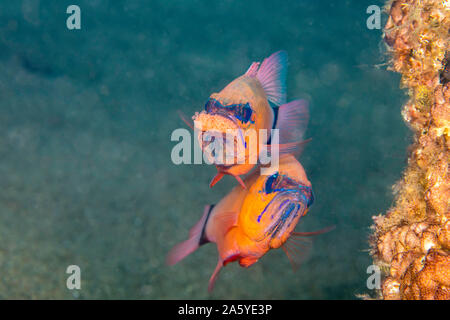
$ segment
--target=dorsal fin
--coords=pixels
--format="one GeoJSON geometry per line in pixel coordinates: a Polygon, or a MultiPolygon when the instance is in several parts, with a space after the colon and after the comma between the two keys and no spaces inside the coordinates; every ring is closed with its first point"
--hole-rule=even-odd
{"type": "MultiPolygon", "coordinates": [[[[269,101],[277,105],[281,105],[286,103],[286,86],[287,64],[287,53],[284,51],[278,51],[267,58],[262,62],[256,74],[256,78],[258,79],[266,94],[269,101]]],[[[247,72],[250,75],[255,73],[255,68],[258,65],[254,62],[247,72]]]]}
{"type": "Polygon", "coordinates": [[[260,62],[253,62],[249,68],[246,72],[245,75],[252,77],[256,77],[258,71],[259,65],[260,67],[260,62]]]}

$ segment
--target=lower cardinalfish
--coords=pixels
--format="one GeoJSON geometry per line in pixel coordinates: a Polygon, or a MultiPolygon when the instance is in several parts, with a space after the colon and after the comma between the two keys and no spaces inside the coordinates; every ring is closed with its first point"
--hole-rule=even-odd
{"type": "Polygon", "coordinates": [[[280,158],[279,168],[270,175],[260,175],[258,170],[253,171],[244,181],[250,187],[246,189],[237,186],[217,204],[206,206],[202,217],[190,231],[188,240],[178,244],[170,251],[167,257],[167,265],[174,265],[201,246],[209,242],[216,243],[219,257],[217,265],[209,281],[208,291],[212,291],[216,279],[222,267],[233,261],[238,261],[242,267],[248,267],[254,264],[271,249],[283,248],[295,270],[299,265],[303,256],[303,251],[306,237],[327,232],[330,228],[314,232],[293,232],[301,217],[305,215],[314,200],[311,185],[301,164],[291,155],[286,155],[280,158]]]}
{"type": "Polygon", "coordinates": [[[202,112],[194,114],[194,124],[189,123],[185,118],[183,120],[197,130],[199,143],[205,155],[217,169],[217,173],[210,183],[210,187],[214,186],[224,175],[233,175],[242,186],[246,187],[240,176],[248,173],[256,166],[263,148],[277,147],[280,154],[293,153],[305,143],[302,138],[308,121],[308,103],[304,100],[295,100],[286,104],[286,92],[287,54],[283,50],[273,54],[262,62],[254,62],[245,74],[235,79],[219,92],[211,95],[202,112]],[[210,146],[220,137],[224,146],[219,152],[210,146]],[[271,129],[279,129],[278,142],[271,134],[271,129]],[[230,135],[230,131],[235,133],[230,135]]]}

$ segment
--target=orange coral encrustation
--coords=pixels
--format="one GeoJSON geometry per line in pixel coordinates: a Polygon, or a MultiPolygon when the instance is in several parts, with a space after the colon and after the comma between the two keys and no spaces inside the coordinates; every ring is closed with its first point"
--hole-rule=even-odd
{"type": "Polygon", "coordinates": [[[450,184],[449,180],[450,112],[450,43],[449,39],[450,21],[450,0],[397,0],[388,2],[387,7],[389,17],[384,31],[385,40],[389,47],[391,58],[391,69],[402,74],[401,86],[407,88],[410,98],[402,111],[403,118],[414,132],[414,142],[410,150],[407,167],[400,182],[395,187],[396,196],[394,205],[385,216],[381,215],[374,217],[373,235],[370,240],[374,262],[383,269],[384,277],[379,296],[384,299],[450,299],[450,184]]]}

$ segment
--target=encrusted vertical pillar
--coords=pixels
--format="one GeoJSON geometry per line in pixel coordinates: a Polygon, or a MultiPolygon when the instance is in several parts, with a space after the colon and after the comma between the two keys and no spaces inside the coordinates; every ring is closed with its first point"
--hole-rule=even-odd
{"type": "Polygon", "coordinates": [[[374,217],[373,235],[370,240],[374,262],[380,267],[384,275],[379,297],[385,299],[450,299],[450,184],[449,180],[450,114],[450,45],[449,37],[450,21],[450,0],[397,0],[388,2],[386,8],[390,16],[385,27],[385,40],[390,48],[391,69],[402,74],[401,86],[407,89],[410,97],[409,101],[402,109],[403,118],[414,133],[414,142],[409,151],[408,164],[402,178],[394,188],[396,196],[394,206],[384,215],[374,217]]]}

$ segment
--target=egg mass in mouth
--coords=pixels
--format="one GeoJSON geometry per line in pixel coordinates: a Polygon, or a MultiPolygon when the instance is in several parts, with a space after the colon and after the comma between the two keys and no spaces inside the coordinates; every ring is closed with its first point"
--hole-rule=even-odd
{"type": "Polygon", "coordinates": [[[245,155],[246,143],[242,129],[230,115],[218,113],[214,114],[209,114],[202,112],[194,117],[195,128],[199,131],[197,137],[202,150],[206,158],[210,163],[218,165],[230,165],[245,161],[245,155]]]}

